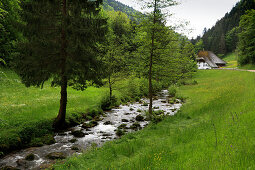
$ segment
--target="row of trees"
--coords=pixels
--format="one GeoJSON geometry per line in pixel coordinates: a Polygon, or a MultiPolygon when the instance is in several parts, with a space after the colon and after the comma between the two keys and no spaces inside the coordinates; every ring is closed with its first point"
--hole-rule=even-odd
{"type": "Polygon", "coordinates": [[[164,81],[166,85],[173,83],[180,79],[190,77],[191,73],[195,71],[196,65],[194,61],[195,57],[194,46],[184,37],[174,32],[174,30],[165,26],[166,20],[165,16],[161,10],[176,3],[171,0],[157,0],[143,1],[146,7],[151,8],[151,12],[141,16],[138,23],[129,19],[126,14],[121,12],[109,11],[103,11],[100,7],[102,0],[91,1],[77,0],[27,0],[21,2],[20,18],[11,23],[18,25],[19,29],[18,35],[22,35],[15,45],[17,49],[14,53],[11,66],[20,76],[23,83],[27,86],[43,86],[45,81],[52,80],[52,85],[57,85],[61,86],[61,96],[59,113],[55,123],[55,128],[63,128],[65,120],[67,101],[67,87],[71,86],[76,89],[81,90],[85,89],[90,82],[102,85],[102,80],[107,79],[109,87],[109,94],[111,100],[113,83],[122,78],[132,75],[148,78],[150,103],[149,112],[152,117],[152,103],[153,87],[152,80],[157,81],[164,81]]]}
{"type": "Polygon", "coordinates": [[[255,65],[255,10],[253,9],[248,11],[247,10],[246,14],[241,17],[240,25],[239,27],[240,31],[239,36],[239,41],[237,46],[237,50],[239,54],[239,56],[238,61],[240,65],[251,64],[255,65]]]}
{"type": "Polygon", "coordinates": [[[227,14],[215,24],[216,25],[209,29],[204,29],[203,35],[202,37],[198,37],[195,41],[193,40],[194,43],[199,42],[197,41],[202,40],[204,45],[204,48],[207,50],[213,51],[217,54],[224,54],[232,52],[237,48],[238,37],[239,29],[238,30],[240,20],[242,15],[244,15],[246,11],[253,9],[255,9],[255,1],[253,0],[242,0],[236,4],[229,13],[225,13],[227,14]]]}

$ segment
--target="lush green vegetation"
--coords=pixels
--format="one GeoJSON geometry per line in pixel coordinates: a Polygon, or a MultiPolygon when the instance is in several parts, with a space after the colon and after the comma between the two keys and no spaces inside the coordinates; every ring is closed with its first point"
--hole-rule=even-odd
{"type": "MultiPolygon", "coordinates": [[[[45,83],[43,89],[33,87],[27,88],[22,84],[20,79],[15,72],[6,69],[0,69],[0,96],[1,100],[0,107],[0,158],[3,153],[29,146],[39,146],[43,144],[48,144],[53,142],[53,132],[52,123],[57,114],[59,106],[60,87],[51,87],[51,83],[49,81],[45,83]]],[[[91,114],[101,114],[103,109],[108,109],[110,106],[108,102],[109,100],[109,95],[108,88],[104,87],[97,88],[92,86],[83,91],[78,91],[68,87],[68,91],[67,124],[70,126],[81,123],[91,114]]],[[[113,104],[117,106],[121,103],[125,103],[129,101],[137,101],[142,97],[148,95],[148,80],[140,78],[130,77],[117,82],[113,87],[113,95],[116,100],[113,104]]],[[[163,83],[153,81],[154,85],[154,93],[164,88],[163,83]]]]}
{"type": "Polygon", "coordinates": [[[223,57],[223,60],[227,62],[226,68],[237,68],[238,64],[237,61],[237,57],[236,53],[231,53],[227,54],[227,55],[223,57]]]}
{"type": "Polygon", "coordinates": [[[199,71],[195,78],[199,85],[189,85],[183,86],[178,89],[178,94],[188,98],[182,109],[175,116],[169,117],[157,124],[153,124],[141,131],[125,135],[119,140],[106,143],[102,148],[93,148],[82,155],[69,158],[64,164],[60,163],[54,167],[57,169],[250,169],[255,168],[254,149],[255,144],[254,123],[255,118],[254,113],[255,107],[254,103],[255,95],[254,87],[255,77],[254,73],[227,70],[208,70],[204,71],[199,71]]]}
{"type": "MultiPolygon", "coordinates": [[[[26,88],[21,82],[18,76],[12,71],[5,69],[1,69],[0,72],[4,72],[6,77],[0,79],[0,96],[1,100],[0,107],[0,151],[3,152],[17,149],[26,145],[30,145],[31,140],[39,140],[35,143],[32,141],[32,145],[45,142],[35,138],[41,137],[53,133],[52,124],[53,120],[56,116],[58,111],[59,105],[60,88],[58,87],[52,88],[49,82],[46,82],[43,89],[31,87],[32,88],[26,88]]],[[[79,121],[83,113],[86,113],[93,110],[97,111],[101,111],[101,104],[105,97],[107,97],[105,88],[97,88],[91,87],[84,91],[77,91],[71,88],[68,89],[69,95],[68,100],[67,117],[68,123],[73,123],[73,121],[79,121]]]]}
{"type": "Polygon", "coordinates": [[[213,51],[216,54],[225,54],[233,52],[236,48],[238,43],[238,33],[241,31],[239,27],[239,23],[241,19],[241,16],[245,14],[247,10],[255,9],[255,4],[254,0],[242,0],[236,4],[232,9],[231,11],[225,14],[225,16],[218,21],[216,23],[212,28],[207,29],[205,28],[204,32],[202,37],[198,36],[196,40],[192,40],[194,44],[201,39],[203,40],[205,50],[213,51]]]}
{"type": "Polygon", "coordinates": [[[238,63],[242,66],[246,64],[255,64],[255,28],[254,30],[255,24],[255,9],[254,9],[247,11],[246,14],[241,17],[240,26],[239,25],[240,32],[238,36],[239,36],[239,40],[237,48],[239,53],[238,63]]]}

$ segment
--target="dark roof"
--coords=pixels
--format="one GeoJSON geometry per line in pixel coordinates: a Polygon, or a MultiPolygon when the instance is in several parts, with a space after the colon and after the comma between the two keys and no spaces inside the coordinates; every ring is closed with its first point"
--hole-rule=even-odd
{"type": "Polygon", "coordinates": [[[201,60],[203,58],[206,63],[211,67],[214,68],[218,68],[218,65],[225,65],[226,63],[226,62],[222,60],[212,52],[210,51],[200,51],[198,55],[198,56],[197,60],[201,60]]]}

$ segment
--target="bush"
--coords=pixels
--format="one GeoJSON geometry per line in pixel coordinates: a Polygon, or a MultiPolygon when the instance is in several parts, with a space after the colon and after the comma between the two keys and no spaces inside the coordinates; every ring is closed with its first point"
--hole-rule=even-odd
{"type": "Polygon", "coordinates": [[[170,86],[168,89],[169,96],[171,97],[175,97],[177,92],[177,90],[175,86],[170,86]]]}

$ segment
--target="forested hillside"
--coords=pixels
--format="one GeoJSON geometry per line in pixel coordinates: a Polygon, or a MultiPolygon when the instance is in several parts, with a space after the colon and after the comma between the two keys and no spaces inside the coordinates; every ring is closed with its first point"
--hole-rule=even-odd
{"type": "Polygon", "coordinates": [[[134,18],[135,20],[134,15],[135,14],[139,12],[133,9],[133,8],[126,5],[115,0],[104,0],[103,4],[103,8],[106,10],[109,10],[120,11],[127,14],[129,18],[133,20],[134,18]]]}
{"type": "Polygon", "coordinates": [[[225,16],[221,19],[211,28],[207,30],[205,28],[203,37],[202,38],[198,37],[197,40],[198,42],[201,38],[202,39],[204,44],[204,48],[207,50],[213,51],[218,54],[226,54],[226,53],[234,51],[236,48],[238,40],[238,32],[239,32],[238,28],[241,16],[245,14],[247,10],[254,9],[255,9],[255,1],[253,0],[241,0],[240,2],[236,4],[230,12],[225,14],[225,16]]]}

